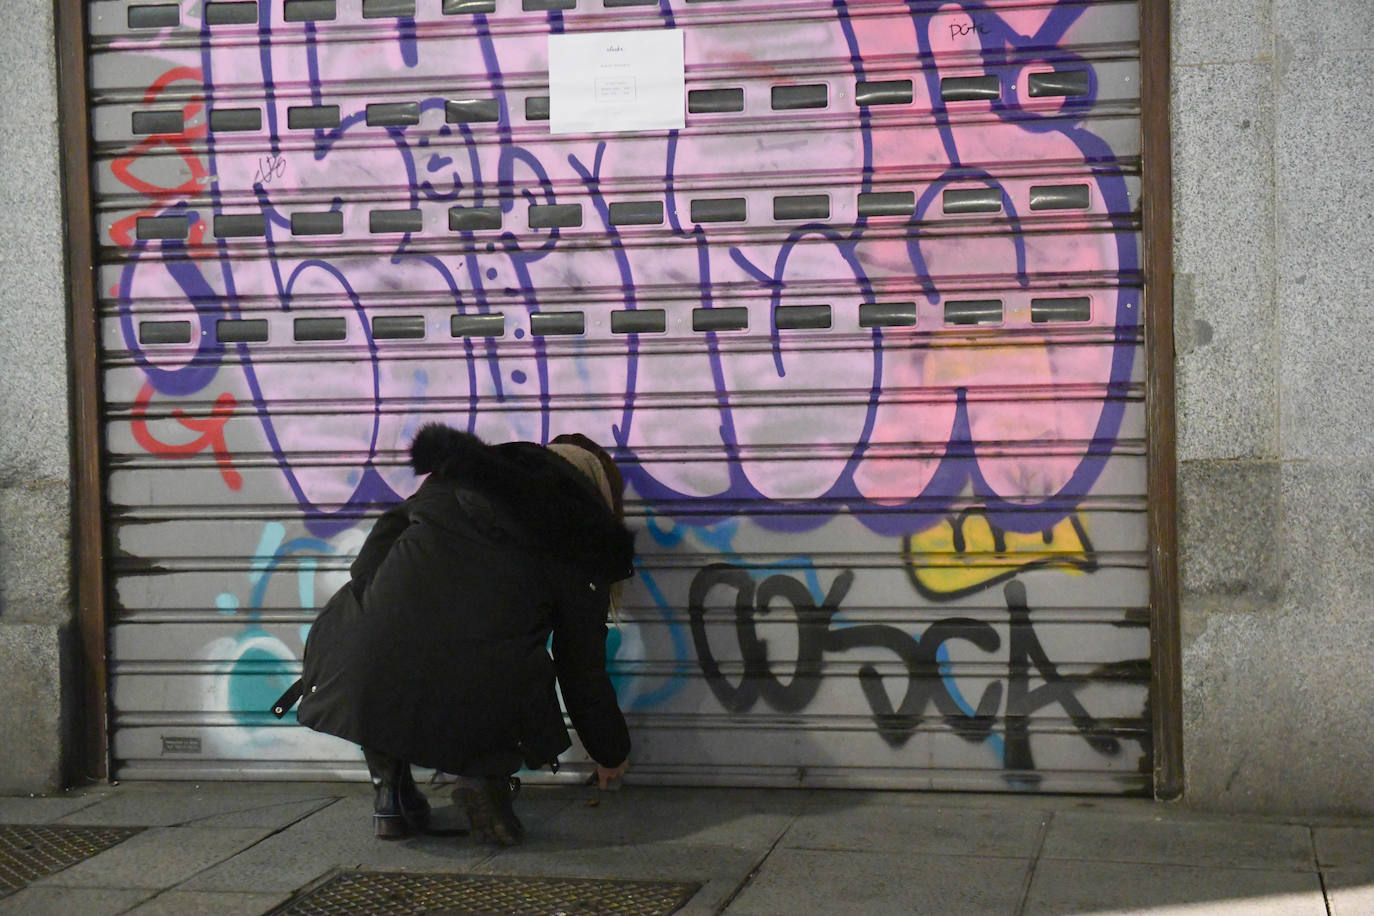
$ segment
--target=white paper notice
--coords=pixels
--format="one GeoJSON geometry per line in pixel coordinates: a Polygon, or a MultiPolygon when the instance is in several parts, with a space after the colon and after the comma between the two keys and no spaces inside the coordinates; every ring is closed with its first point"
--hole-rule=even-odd
{"type": "Polygon", "coordinates": [[[684,33],[675,29],[584,33],[549,35],[550,127],[553,134],[682,129],[685,125],[684,33]]]}

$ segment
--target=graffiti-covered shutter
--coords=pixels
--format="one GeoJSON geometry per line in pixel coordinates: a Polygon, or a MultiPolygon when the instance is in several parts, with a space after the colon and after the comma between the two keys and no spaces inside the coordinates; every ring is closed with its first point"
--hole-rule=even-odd
{"type": "Polygon", "coordinates": [[[267,706],[296,675],[305,634],[381,511],[414,489],[404,450],[419,424],[437,419],[497,442],[581,431],[612,448],[626,476],[640,558],[607,652],[634,738],[633,772],[643,782],[1121,791],[1148,789],[1152,748],[1140,241],[1139,25],[1136,3],[627,0],[99,0],[88,7],[108,502],[113,758],[120,778],[280,777],[362,773],[357,749],[271,717],[267,706]],[[685,51],[685,128],[551,134],[548,44],[558,32],[680,30],[685,51]]]}

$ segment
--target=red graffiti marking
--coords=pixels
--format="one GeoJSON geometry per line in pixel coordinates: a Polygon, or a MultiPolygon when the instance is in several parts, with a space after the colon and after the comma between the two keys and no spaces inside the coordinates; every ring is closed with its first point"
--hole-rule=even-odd
{"type": "MultiPolygon", "coordinates": [[[[115,159],[110,166],[116,178],[128,188],[153,199],[156,205],[117,221],[111,228],[112,239],[121,246],[131,246],[134,241],[134,231],[138,217],[154,215],[163,207],[179,198],[201,194],[208,179],[208,169],[204,159],[195,153],[191,143],[204,139],[209,132],[204,122],[184,127],[180,132],[172,134],[154,134],[142,139],[130,154],[115,159]],[[163,147],[169,148],[180,156],[191,177],[176,187],[166,187],[148,182],[133,174],[132,168],[139,160],[163,147]]],[[[198,68],[176,67],[164,72],[144,91],[144,104],[153,104],[171,84],[181,81],[201,82],[203,75],[198,68]]],[[[183,125],[189,125],[204,108],[204,99],[199,96],[194,96],[182,106],[183,125]]],[[[202,247],[206,227],[203,220],[197,220],[189,231],[192,254],[202,247]]],[[[210,251],[201,251],[201,256],[209,255],[210,251]]]]}
{"type": "Polygon", "coordinates": [[[242,486],[242,476],[233,466],[233,459],[228,450],[223,427],[233,415],[237,405],[236,399],[228,391],[219,395],[213,406],[209,417],[197,419],[188,416],[179,408],[173,408],[172,417],[184,427],[201,435],[190,442],[179,444],[165,443],[154,437],[147,428],[146,414],[154,389],[151,383],[145,383],[138,395],[133,406],[132,432],[137,442],[149,453],[164,459],[173,459],[198,453],[209,447],[213,452],[221,474],[230,490],[238,491],[242,486]]]}

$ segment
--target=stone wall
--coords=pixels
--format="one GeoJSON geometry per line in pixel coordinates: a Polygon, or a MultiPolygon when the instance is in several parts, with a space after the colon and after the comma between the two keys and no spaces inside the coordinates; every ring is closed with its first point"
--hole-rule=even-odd
{"type": "Polygon", "coordinates": [[[0,494],[0,735],[0,792],[43,792],[59,787],[68,779],[69,722],[78,690],[72,679],[69,445],[66,296],[63,273],[63,237],[53,4],[39,0],[23,0],[7,8],[6,27],[0,31],[0,98],[4,98],[4,129],[0,131],[0,197],[4,202],[0,231],[0,494]]]}
{"type": "Polygon", "coordinates": [[[1366,381],[1371,367],[1370,299],[1374,292],[1374,183],[1367,163],[1374,103],[1368,87],[1374,74],[1374,5],[1356,0],[1174,0],[1173,109],[1178,437],[1185,734],[1186,800],[1200,807],[1247,811],[1374,812],[1374,745],[1368,737],[1374,722],[1374,522],[1374,391],[1366,381]]]}

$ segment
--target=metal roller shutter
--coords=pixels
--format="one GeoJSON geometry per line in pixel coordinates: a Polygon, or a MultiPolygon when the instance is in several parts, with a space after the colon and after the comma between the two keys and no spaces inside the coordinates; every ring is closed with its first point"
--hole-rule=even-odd
{"type": "Polygon", "coordinates": [[[418,424],[439,419],[497,442],[581,431],[612,447],[626,474],[641,557],[612,646],[614,674],[636,740],[633,769],[641,781],[1131,792],[1149,789],[1151,768],[1149,588],[1141,318],[1139,16],[1134,2],[710,2],[611,0],[320,0],[185,2],[98,0],[87,8],[110,533],[112,753],[119,778],[273,778],[362,773],[356,749],[268,716],[267,705],[293,677],[313,612],[337,586],[377,513],[415,487],[403,451],[418,424]],[[685,130],[551,136],[546,46],[551,32],[681,29],[688,74],[685,130]]]}

